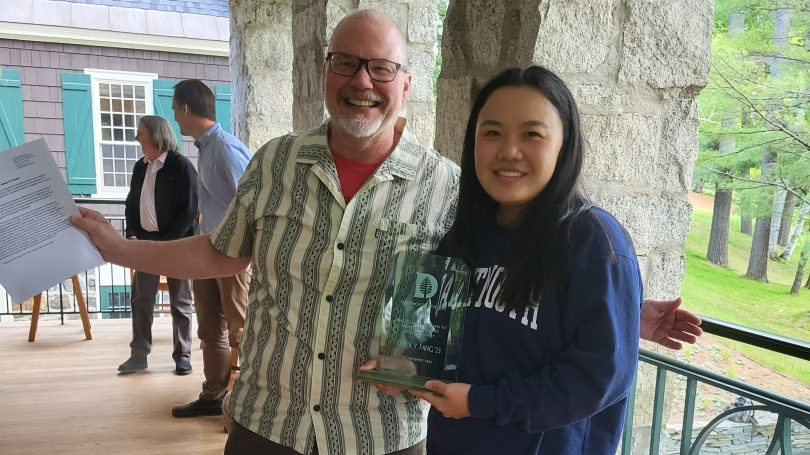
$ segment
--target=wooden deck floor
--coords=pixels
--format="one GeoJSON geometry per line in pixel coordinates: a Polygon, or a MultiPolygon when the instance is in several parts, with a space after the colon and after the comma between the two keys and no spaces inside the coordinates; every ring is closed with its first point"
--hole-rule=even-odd
{"type": "Polygon", "coordinates": [[[132,375],[122,376],[117,375],[117,366],[128,358],[131,333],[130,320],[92,320],[93,341],[85,341],[80,321],[70,321],[64,326],[49,321],[40,323],[36,343],[27,343],[28,323],[0,323],[0,455],[51,454],[221,454],[226,440],[221,417],[178,419],[171,416],[171,407],[192,401],[198,396],[202,381],[202,356],[196,336],[192,356],[194,374],[176,377],[171,356],[171,326],[169,318],[157,318],[153,327],[154,349],[149,358],[149,368],[132,375]]]}

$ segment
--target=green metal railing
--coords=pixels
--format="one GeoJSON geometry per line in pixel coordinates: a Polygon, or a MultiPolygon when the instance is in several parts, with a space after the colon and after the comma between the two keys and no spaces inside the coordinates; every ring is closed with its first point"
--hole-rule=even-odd
{"type": "MultiPolygon", "coordinates": [[[[686,378],[680,448],[679,453],[685,455],[699,454],[710,434],[723,422],[733,415],[744,411],[766,411],[777,415],[774,434],[766,450],[766,455],[792,455],[792,424],[799,424],[810,430],[810,404],[722,375],[652,352],[641,349],[638,360],[657,368],[649,454],[656,455],[660,454],[667,374],[675,374],[686,378]],[[710,421],[692,441],[698,382],[750,399],[754,404],[730,409],[723,412],[710,421]]],[[[710,318],[701,316],[705,332],[804,360],[810,360],[810,343],[805,342],[710,318]]],[[[636,391],[635,383],[630,393],[621,453],[627,455],[631,454],[633,431],[633,417],[636,391]]]]}

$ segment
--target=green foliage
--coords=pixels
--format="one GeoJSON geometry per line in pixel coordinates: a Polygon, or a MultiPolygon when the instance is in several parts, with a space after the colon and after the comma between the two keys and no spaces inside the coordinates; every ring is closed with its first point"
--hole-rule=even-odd
{"type": "Polygon", "coordinates": [[[802,193],[810,192],[810,96],[810,61],[804,48],[810,28],[810,4],[796,0],[715,0],[715,24],[712,43],[712,63],[707,86],[697,98],[700,122],[700,149],[694,176],[695,181],[701,179],[709,185],[733,189],[738,204],[745,193],[762,186],[758,176],[740,177],[749,169],[759,169],[765,150],[776,156],[776,163],[766,170],[769,181],[802,193]],[[787,49],[781,49],[774,44],[777,11],[789,17],[790,25],[787,49]],[[731,30],[728,17],[733,13],[742,17],[742,30],[731,30]]]}

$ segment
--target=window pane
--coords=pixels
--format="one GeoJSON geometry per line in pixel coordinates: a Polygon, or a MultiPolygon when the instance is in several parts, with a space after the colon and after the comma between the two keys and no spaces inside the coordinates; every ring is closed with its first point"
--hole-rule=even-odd
{"type": "Polygon", "coordinates": [[[145,99],[145,87],[143,86],[135,86],[135,98],[138,99],[145,99]]]}
{"type": "Polygon", "coordinates": [[[109,84],[108,84],[103,83],[99,84],[99,95],[102,96],[109,96],[110,91],[109,88],[109,84]]]}
{"type": "Polygon", "coordinates": [[[123,141],[123,137],[124,137],[122,128],[114,128],[113,133],[114,141],[123,141]]]}
{"type": "Polygon", "coordinates": [[[131,142],[135,140],[135,129],[130,128],[126,128],[128,129],[125,129],[125,140],[131,142]]]}
{"type": "Polygon", "coordinates": [[[135,127],[134,116],[135,115],[125,115],[124,118],[124,122],[126,127],[135,127]]]}
{"type": "Polygon", "coordinates": [[[133,171],[136,160],[127,160],[127,170],[128,174],[131,174],[133,171]]]}
{"type": "Polygon", "coordinates": [[[103,145],[102,146],[102,156],[105,158],[110,158],[113,156],[112,151],[112,147],[114,146],[105,144],[103,145]]]}
{"type": "Polygon", "coordinates": [[[124,112],[129,113],[134,113],[134,102],[131,100],[125,100],[124,103],[124,112]]]}
{"type": "Polygon", "coordinates": [[[119,127],[123,126],[123,115],[121,114],[113,114],[112,118],[113,120],[113,126],[119,127]]]}
{"type": "Polygon", "coordinates": [[[107,186],[114,186],[114,175],[112,174],[104,174],[104,185],[107,186]]]}
{"type": "Polygon", "coordinates": [[[112,140],[112,136],[111,129],[109,128],[102,128],[102,140],[108,141],[112,140]]]}
{"type": "Polygon", "coordinates": [[[145,114],[146,112],[145,105],[145,101],[136,101],[135,104],[135,112],[139,114],[145,114]]]}
{"type": "Polygon", "coordinates": [[[114,148],[114,157],[117,158],[124,158],[125,150],[125,146],[121,145],[115,145],[114,148]]]}
{"type": "Polygon", "coordinates": [[[138,147],[136,146],[127,146],[126,149],[126,157],[129,159],[137,159],[138,157],[138,147]]]}
{"type": "Polygon", "coordinates": [[[125,161],[123,160],[115,160],[114,163],[114,169],[117,172],[125,173],[125,161]]]}
{"type": "Polygon", "coordinates": [[[105,172],[109,172],[113,171],[113,160],[108,159],[104,159],[103,162],[103,171],[105,172]]]}
{"type": "Polygon", "coordinates": [[[113,99],[112,102],[112,112],[122,112],[123,110],[122,104],[122,100],[118,99],[113,99]]]}
{"type": "Polygon", "coordinates": [[[110,110],[110,105],[111,107],[110,100],[107,98],[101,98],[100,101],[100,107],[102,111],[109,112],[110,110]]]}
{"type": "Polygon", "coordinates": [[[110,114],[101,114],[101,125],[104,126],[111,126],[111,118],[110,114]]]}
{"type": "Polygon", "coordinates": [[[121,85],[117,84],[111,84],[111,93],[112,97],[121,97],[121,85]]]}
{"type": "Polygon", "coordinates": [[[123,96],[126,98],[132,98],[133,96],[133,86],[131,85],[124,85],[123,88],[123,96]]]}
{"type": "Polygon", "coordinates": [[[115,186],[118,187],[124,187],[128,186],[127,183],[125,174],[115,174],[115,186]]]}

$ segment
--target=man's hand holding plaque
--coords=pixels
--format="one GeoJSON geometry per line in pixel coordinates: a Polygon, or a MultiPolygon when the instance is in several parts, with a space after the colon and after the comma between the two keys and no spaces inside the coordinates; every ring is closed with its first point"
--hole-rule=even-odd
{"type": "Polygon", "coordinates": [[[437,380],[450,383],[455,382],[460,354],[462,331],[469,287],[470,271],[460,259],[406,251],[396,254],[389,263],[386,272],[386,286],[383,298],[382,324],[378,357],[362,367],[357,379],[377,384],[386,393],[395,393],[402,389],[432,392],[425,385],[426,381],[437,380]]]}

